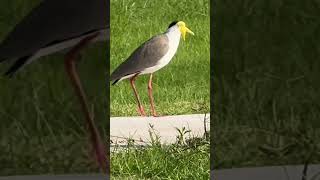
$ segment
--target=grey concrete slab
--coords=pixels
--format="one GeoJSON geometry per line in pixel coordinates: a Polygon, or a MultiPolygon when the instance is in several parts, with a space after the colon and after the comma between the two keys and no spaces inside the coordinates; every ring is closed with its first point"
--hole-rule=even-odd
{"type": "Polygon", "coordinates": [[[188,130],[192,131],[186,136],[188,139],[188,135],[194,137],[202,137],[205,131],[205,126],[207,131],[211,130],[210,129],[210,114],[193,114],[189,115],[181,115],[173,116],[153,117],[112,117],[110,120],[110,133],[111,145],[126,145],[129,138],[135,140],[136,145],[148,145],[151,141],[149,132],[152,130],[152,132],[160,137],[160,141],[164,144],[168,144],[175,143],[178,132],[176,128],[181,129],[184,127],[188,130]]]}
{"type": "Polygon", "coordinates": [[[106,175],[100,174],[96,174],[94,175],[37,175],[15,176],[0,177],[0,180],[109,180],[109,179],[106,175]]]}
{"type": "MultiPolygon", "coordinates": [[[[216,180],[302,180],[302,174],[304,166],[302,165],[290,165],[286,166],[273,166],[267,167],[245,168],[239,168],[229,169],[213,170],[211,172],[211,179],[216,180]]],[[[316,164],[312,165],[308,166],[307,176],[306,180],[320,180],[320,165],[316,164]]]]}

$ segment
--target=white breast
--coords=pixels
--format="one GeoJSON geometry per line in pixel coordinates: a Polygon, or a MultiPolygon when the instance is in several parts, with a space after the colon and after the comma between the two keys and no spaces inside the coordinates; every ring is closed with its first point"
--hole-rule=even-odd
{"type": "Polygon", "coordinates": [[[168,38],[169,42],[169,48],[167,53],[158,61],[157,65],[149,68],[147,68],[139,74],[147,74],[152,73],[162,68],[168,64],[171,61],[177,50],[179,45],[181,33],[179,30],[179,28],[174,26],[175,27],[170,28],[165,34],[168,38]]]}

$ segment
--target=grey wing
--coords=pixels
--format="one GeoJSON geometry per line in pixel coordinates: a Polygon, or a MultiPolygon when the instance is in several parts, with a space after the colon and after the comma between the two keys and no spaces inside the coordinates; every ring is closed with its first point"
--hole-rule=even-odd
{"type": "Polygon", "coordinates": [[[146,42],[134,51],[127,60],[120,64],[112,74],[110,80],[113,81],[118,80],[123,77],[129,75],[137,73],[142,71],[147,68],[155,66],[162,57],[168,52],[169,46],[168,38],[165,34],[161,34],[152,38],[146,42]]]}
{"type": "Polygon", "coordinates": [[[70,0],[44,0],[35,8],[20,22],[0,45],[0,62],[7,59],[18,58],[29,55],[34,54],[37,50],[55,42],[76,37],[91,31],[108,28],[108,8],[107,1],[103,0],[92,0],[88,1],[70,0]]]}

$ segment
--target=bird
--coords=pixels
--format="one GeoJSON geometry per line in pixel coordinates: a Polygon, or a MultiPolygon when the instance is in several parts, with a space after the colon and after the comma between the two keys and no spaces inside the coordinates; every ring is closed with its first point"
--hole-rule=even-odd
{"type": "Polygon", "coordinates": [[[76,61],[79,57],[80,53],[86,46],[95,42],[103,42],[109,40],[109,0],[92,0],[88,1],[70,0],[42,0],[39,4],[28,13],[13,29],[4,39],[0,45],[0,62],[8,61],[13,62],[11,67],[3,75],[11,77],[27,65],[43,56],[49,55],[58,52],[65,52],[65,68],[75,92],[78,97],[87,124],[91,142],[94,150],[97,162],[102,171],[109,173],[109,166],[107,154],[106,155],[104,144],[101,139],[100,134],[95,124],[93,117],[93,113],[89,110],[88,102],[75,66],[76,61]]]}
{"type": "Polygon", "coordinates": [[[150,74],[148,85],[148,93],[151,109],[152,116],[157,117],[158,115],[155,110],[154,100],[152,92],[153,89],[152,86],[153,73],[157,71],[167,65],[172,59],[176,52],[178,48],[181,37],[185,40],[187,32],[194,36],[194,33],[187,27],[185,22],[181,21],[172,21],[165,32],[154,36],[145,42],[132,52],[130,56],[117,67],[112,73],[110,77],[110,81],[113,81],[112,85],[114,85],[121,81],[125,79],[129,79],[132,88],[137,102],[138,108],[138,113],[142,116],[147,116],[142,105],[135,85],[135,81],[137,76],[145,74],[150,74]]]}

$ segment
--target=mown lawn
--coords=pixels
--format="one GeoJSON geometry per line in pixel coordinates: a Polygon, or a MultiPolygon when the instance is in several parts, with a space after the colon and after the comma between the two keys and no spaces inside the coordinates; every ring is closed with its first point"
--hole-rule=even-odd
{"type": "Polygon", "coordinates": [[[129,143],[128,147],[120,150],[114,149],[111,154],[112,169],[111,170],[112,173],[111,178],[116,180],[121,179],[182,179],[209,179],[210,161],[210,142],[207,136],[196,138],[189,138],[187,133],[181,136],[177,136],[181,139],[174,144],[168,145],[161,145],[154,134],[152,135],[155,139],[150,146],[144,147],[139,147],[133,146],[133,143],[129,143]]]}
{"type": "MultiPolygon", "coordinates": [[[[64,70],[63,55],[58,54],[42,58],[27,66],[12,78],[0,76],[0,162],[1,166],[0,171],[0,176],[22,174],[75,173],[98,172],[97,167],[93,161],[94,157],[90,150],[90,145],[88,141],[85,122],[77,99],[74,94],[71,86],[64,70]]],[[[109,122],[106,118],[107,110],[106,74],[107,50],[106,42],[89,47],[83,54],[83,58],[78,65],[79,71],[90,102],[94,106],[95,119],[103,133],[106,137],[109,122]]],[[[28,11],[33,7],[38,4],[39,0],[2,0],[0,3],[0,39],[1,41],[28,11]]],[[[1,63],[0,68],[1,75],[9,67],[10,63],[1,63]]]]}
{"type": "MultiPolygon", "coordinates": [[[[179,20],[184,21],[187,25],[195,34],[195,36],[187,35],[186,41],[181,40],[179,49],[171,62],[165,67],[154,74],[153,82],[155,103],[158,114],[163,115],[171,115],[209,112],[210,98],[210,56],[209,52],[210,32],[209,1],[205,0],[195,1],[182,0],[178,1],[167,0],[161,1],[135,0],[111,0],[111,43],[110,56],[111,72],[123,61],[141,44],[153,36],[164,32],[172,21],[179,20]]],[[[110,102],[111,112],[111,116],[129,116],[138,115],[135,98],[129,82],[126,80],[119,83],[115,86],[111,86],[110,102]]],[[[137,79],[136,84],[139,94],[147,112],[149,112],[149,102],[147,90],[148,75],[144,75],[137,79]]]]}

